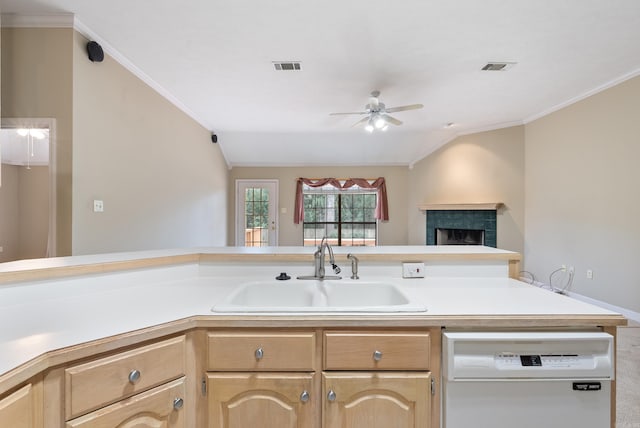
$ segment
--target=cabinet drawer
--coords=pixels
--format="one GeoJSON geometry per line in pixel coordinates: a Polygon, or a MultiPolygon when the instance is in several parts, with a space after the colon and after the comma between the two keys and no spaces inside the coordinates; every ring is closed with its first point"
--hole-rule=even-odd
{"type": "Polygon", "coordinates": [[[73,420],[66,423],[66,428],[126,427],[150,427],[185,428],[185,406],[184,402],[185,392],[185,379],[182,378],[142,393],[131,398],[111,405],[73,420]]]}
{"type": "Polygon", "coordinates": [[[430,333],[406,332],[395,332],[391,331],[382,333],[342,332],[326,332],[324,336],[325,347],[324,364],[324,370],[428,370],[430,365],[430,333]]]}
{"type": "Polygon", "coordinates": [[[70,419],[87,412],[185,375],[185,337],[181,336],[113,355],[65,369],[66,418],[70,419]]]}
{"type": "Polygon", "coordinates": [[[287,333],[250,332],[240,333],[217,332],[208,334],[208,370],[227,371],[311,371],[315,370],[315,333],[311,332],[287,333]]]}

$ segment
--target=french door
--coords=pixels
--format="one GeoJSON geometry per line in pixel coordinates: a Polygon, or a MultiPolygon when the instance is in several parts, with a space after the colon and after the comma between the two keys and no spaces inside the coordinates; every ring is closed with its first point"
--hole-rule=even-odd
{"type": "Polygon", "coordinates": [[[277,208],[278,204],[278,180],[236,180],[236,246],[258,247],[269,246],[277,246],[278,228],[277,208]]]}

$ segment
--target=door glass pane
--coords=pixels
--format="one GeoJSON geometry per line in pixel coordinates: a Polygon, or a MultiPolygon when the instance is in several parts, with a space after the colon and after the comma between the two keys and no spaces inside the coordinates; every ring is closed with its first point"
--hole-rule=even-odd
{"type": "Polygon", "coordinates": [[[250,247],[254,247],[269,246],[269,241],[268,209],[269,201],[269,194],[268,189],[258,188],[247,188],[245,191],[245,246],[250,247]]]}

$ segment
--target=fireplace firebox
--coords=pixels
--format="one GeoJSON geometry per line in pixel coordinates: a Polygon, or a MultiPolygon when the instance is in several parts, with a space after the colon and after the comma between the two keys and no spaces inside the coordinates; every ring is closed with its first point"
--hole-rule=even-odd
{"type": "Polygon", "coordinates": [[[436,240],[435,245],[484,245],[485,230],[467,229],[442,228],[436,228],[436,240]]]}

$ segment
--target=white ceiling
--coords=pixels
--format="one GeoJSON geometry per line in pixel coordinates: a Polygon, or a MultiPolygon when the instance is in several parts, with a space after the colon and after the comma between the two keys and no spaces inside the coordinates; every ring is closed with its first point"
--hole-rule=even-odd
{"type": "Polygon", "coordinates": [[[146,79],[208,129],[215,132],[229,166],[290,165],[410,165],[458,135],[527,122],[609,86],[640,74],[640,0],[375,0],[182,0],[0,0],[1,13],[35,15],[74,13],[82,30],[103,44],[104,49],[136,67],[146,79]],[[331,111],[361,111],[373,89],[381,90],[380,99],[389,107],[422,102],[424,109],[392,114],[405,124],[380,134],[368,134],[361,128],[350,128],[360,116],[328,116],[331,111]],[[517,65],[505,72],[484,72],[479,69],[490,61],[515,61],[517,65]],[[302,71],[276,72],[271,61],[301,60],[302,71]]]}

